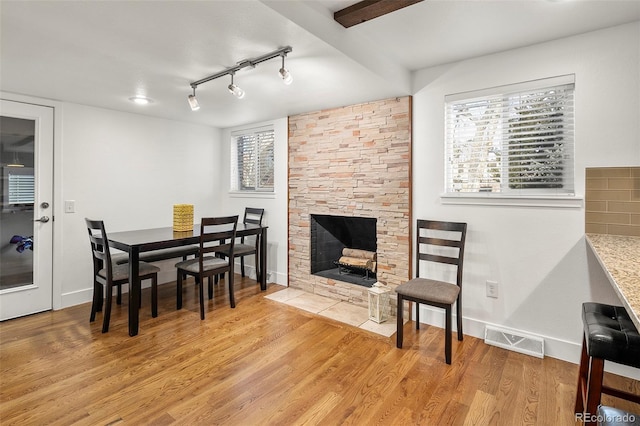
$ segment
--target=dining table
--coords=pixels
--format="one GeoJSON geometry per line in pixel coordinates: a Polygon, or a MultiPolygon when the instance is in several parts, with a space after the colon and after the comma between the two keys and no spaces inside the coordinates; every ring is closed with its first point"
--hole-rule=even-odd
{"type": "MultiPolygon", "coordinates": [[[[110,233],[108,237],[110,246],[128,253],[129,275],[130,279],[128,315],[129,327],[129,335],[134,336],[138,334],[139,328],[139,308],[141,293],[141,282],[139,278],[139,263],[140,253],[169,248],[198,244],[200,240],[200,224],[195,224],[192,231],[174,231],[173,227],[168,227],[125,231],[110,233]]],[[[263,292],[267,287],[267,226],[247,223],[238,223],[236,230],[237,237],[243,237],[255,235],[259,238],[258,263],[256,270],[257,279],[263,292]]]]}

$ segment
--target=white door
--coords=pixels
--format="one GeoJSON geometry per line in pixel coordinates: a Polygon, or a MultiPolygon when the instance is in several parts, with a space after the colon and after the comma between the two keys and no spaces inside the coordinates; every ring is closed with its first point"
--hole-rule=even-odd
{"type": "Polygon", "coordinates": [[[0,289],[0,321],[52,309],[52,304],[53,190],[53,108],[0,99],[0,168],[2,172],[0,184],[0,289]]]}

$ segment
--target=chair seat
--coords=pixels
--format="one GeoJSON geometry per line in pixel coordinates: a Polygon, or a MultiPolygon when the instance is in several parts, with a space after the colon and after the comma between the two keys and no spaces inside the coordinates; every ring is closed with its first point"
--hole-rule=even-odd
{"type": "MultiPolygon", "coordinates": [[[[236,257],[256,252],[256,248],[255,245],[250,245],[238,243],[237,242],[234,246],[234,257],[236,257]]],[[[220,252],[228,256],[228,250],[224,250],[220,252]]]]}
{"type": "Polygon", "coordinates": [[[614,306],[598,303],[584,303],[582,313],[587,349],[589,356],[599,358],[633,367],[640,368],[640,335],[623,306],[614,306]]]}
{"type": "Polygon", "coordinates": [[[422,278],[415,278],[407,282],[396,287],[395,291],[408,299],[415,299],[428,300],[432,302],[444,304],[453,304],[457,299],[460,289],[457,285],[440,281],[422,278]]]}
{"type": "MultiPolygon", "coordinates": [[[[113,281],[128,281],[129,277],[129,263],[124,263],[126,264],[113,265],[113,281]]],[[[161,270],[157,267],[144,262],[139,262],[139,276],[144,276],[150,274],[159,272],[161,270]]],[[[98,272],[98,275],[104,279],[106,279],[106,272],[104,268],[98,272]]]]}
{"type": "MultiPolygon", "coordinates": [[[[228,260],[216,257],[208,257],[203,257],[203,270],[208,271],[217,269],[227,267],[229,264],[228,260]]],[[[199,258],[198,258],[180,262],[175,265],[176,268],[195,274],[199,273],[199,258]]]]}
{"type": "MultiPolygon", "coordinates": [[[[195,245],[190,245],[188,246],[174,247],[146,252],[140,253],[139,258],[140,261],[149,262],[153,262],[176,258],[182,258],[191,255],[197,255],[199,248],[195,245]]],[[[125,256],[122,258],[119,253],[117,260],[112,256],[113,263],[118,264],[128,263],[128,254],[122,253],[125,256]]]]}
{"type": "Polygon", "coordinates": [[[123,264],[128,262],[129,257],[128,253],[118,252],[111,254],[112,263],[115,264],[123,264]]]}

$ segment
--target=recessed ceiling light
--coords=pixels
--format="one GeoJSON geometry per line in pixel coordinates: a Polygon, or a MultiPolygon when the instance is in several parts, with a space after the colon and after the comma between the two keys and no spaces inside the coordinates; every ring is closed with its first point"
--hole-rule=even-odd
{"type": "Polygon", "coordinates": [[[137,104],[142,105],[146,105],[154,102],[153,101],[153,100],[149,98],[142,96],[133,96],[135,97],[130,97],[129,100],[137,104]]]}

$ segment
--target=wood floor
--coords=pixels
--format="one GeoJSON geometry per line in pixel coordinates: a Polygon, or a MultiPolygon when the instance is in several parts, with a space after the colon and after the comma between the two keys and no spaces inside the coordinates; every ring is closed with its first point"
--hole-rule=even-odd
{"type": "MultiPolygon", "coordinates": [[[[144,291],[140,334],[132,338],[127,335],[126,304],[114,307],[110,332],[101,334],[101,313],[94,324],[88,322],[91,305],[87,304],[0,323],[0,423],[4,425],[116,425],[120,424],[187,425],[294,425],[311,424],[334,425],[445,425],[572,425],[577,366],[550,358],[541,360],[483,344],[482,340],[466,336],[463,342],[454,341],[452,366],[444,364],[443,329],[425,326],[416,333],[413,322],[406,325],[404,350],[395,349],[394,339],[381,336],[263,298],[264,295],[283,288],[273,284],[263,293],[254,281],[237,278],[236,293],[237,307],[230,310],[225,286],[218,284],[213,301],[206,307],[206,320],[200,321],[195,287],[189,279],[182,311],[175,311],[175,284],[160,285],[159,317],[150,317],[150,294],[144,291]]],[[[640,392],[640,383],[613,376],[607,378],[626,388],[640,392]]],[[[635,405],[607,398],[603,401],[632,410],[635,405]]]]}

